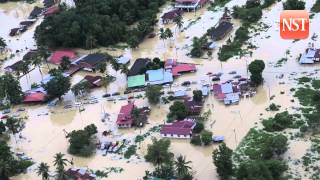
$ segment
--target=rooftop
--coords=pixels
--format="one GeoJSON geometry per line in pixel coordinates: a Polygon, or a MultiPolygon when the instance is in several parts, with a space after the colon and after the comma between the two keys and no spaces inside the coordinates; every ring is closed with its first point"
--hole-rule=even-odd
{"type": "Polygon", "coordinates": [[[184,135],[188,135],[192,134],[192,131],[196,123],[194,121],[188,120],[184,120],[182,121],[177,121],[170,124],[167,124],[162,127],[160,131],[161,134],[169,134],[184,135]]]}
{"type": "Polygon", "coordinates": [[[129,76],[127,81],[128,85],[128,88],[140,87],[145,85],[145,75],[137,75],[133,76],[129,76]]]}
{"type": "Polygon", "coordinates": [[[76,52],[72,50],[68,50],[67,49],[63,50],[60,50],[54,51],[51,57],[50,58],[50,62],[52,62],[54,64],[60,64],[62,61],[63,57],[67,57],[71,60],[75,58],[76,58],[76,52]]]}
{"type": "Polygon", "coordinates": [[[129,71],[128,76],[133,76],[141,74],[144,74],[143,70],[144,71],[146,67],[146,66],[150,61],[150,59],[146,58],[140,58],[136,60],[132,66],[129,71]]]}

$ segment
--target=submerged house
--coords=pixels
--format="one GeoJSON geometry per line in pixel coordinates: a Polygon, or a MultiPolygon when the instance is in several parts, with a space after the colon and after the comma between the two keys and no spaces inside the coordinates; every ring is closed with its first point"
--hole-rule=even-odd
{"type": "Polygon", "coordinates": [[[191,138],[193,129],[194,128],[196,124],[193,120],[187,119],[186,119],[182,121],[178,121],[168,124],[166,124],[161,128],[160,133],[162,137],[175,138],[180,138],[184,139],[187,138],[191,138]]]}
{"type": "Polygon", "coordinates": [[[320,60],[320,49],[308,48],[301,56],[299,60],[299,63],[302,64],[314,64],[315,62],[319,62],[320,60]]]}
{"type": "Polygon", "coordinates": [[[218,100],[223,101],[225,105],[236,104],[238,104],[240,100],[240,93],[237,87],[232,84],[231,82],[226,82],[228,83],[218,84],[214,84],[213,87],[213,91],[215,96],[218,100]]]}
{"type": "Polygon", "coordinates": [[[150,60],[149,58],[140,58],[136,60],[130,69],[128,73],[128,76],[131,76],[140,75],[145,73],[147,64],[151,61],[150,60]]]}
{"type": "Polygon", "coordinates": [[[100,63],[105,63],[107,60],[107,56],[106,56],[102,54],[97,53],[95,54],[91,54],[83,56],[72,63],[73,64],[80,66],[78,67],[80,68],[87,71],[95,71],[100,63]]]}
{"type": "Polygon", "coordinates": [[[192,98],[187,98],[184,100],[184,104],[187,109],[188,113],[188,115],[193,116],[200,115],[203,107],[204,102],[203,101],[201,102],[194,101],[192,98]]]}
{"type": "Polygon", "coordinates": [[[34,88],[28,91],[27,91],[24,93],[24,97],[23,102],[26,103],[42,103],[46,101],[47,101],[48,95],[46,91],[45,91],[43,87],[37,87],[39,88],[34,88]]]}
{"type": "Polygon", "coordinates": [[[200,8],[204,6],[209,0],[176,0],[175,7],[176,8],[183,10],[187,10],[189,11],[190,9],[195,11],[198,8],[200,8]]]}
{"type": "Polygon", "coordinates": [[[144,87],[145,85],[145,75],[143,74],[141,75],[129,76],[127,80],[127,87],[130,88],[135,88],[144,87]]]}
{"type": "Polygon", "coordinates": [[[86,75],[83,80],[83,81],[87,81],[90,85],[90,88],[101,87],[103,84],[103,80],[102,76],[96,76],[86,75]]]}
{"type": "Polygon", "coordinates": [[[146,85],[159,85],[171,83],[173,82],[173,77],[172,73],[161,68],[161,69],[154,70],[150,70],[146,71],[146,85]]]}
{"type": "Polygon", "coordinates": [[[50,58],[49,59],[50,62],[54,64],[60,64],[62,61],[63,57],[68,57],[70,61],[74,60],[76,57],[76,52],[72,50],[69,50],[65,49],[63,50],[58,50],[54,51],[50,58]]]}
{"type": "Polygon", "coordinates": [[[40,17],[42,14],[44,10],[44,8],[41,8],[37,6],[35,6],[33,10],[31,12],[28,18],[30,19],[34,19],[40,17]]]}
{"type": "Polygon", "coordinates": [[[132,112],[135,107],[134,103],[129,102],[127,105],[122,106],[118,115],[116,122],[118,127],[121,128],[130,128],[132,126],[133,122],[132,112]]]}
{"type": "Polygon", "coordinates": [[[130,63],[130,57],[125,56],[121,56],[116,59],[118,64],[120,64],[125,65],[130,63]]]}
{"type": "Polygon", "coordinates": [[[218,26],[213,29],[211,33],[211,38],[215,41],[222,40],[225,36],[231,32],[233,28],[233,24],[231,22],[225,21],[223,21],[219,23],[218,26]]]}
{"type": "Polygon", "coordinates": [[[66,175],[69,176],[67,177],[73,180],[94,180],[96,179],[96,175],[91,173],[88,169],[84,168],[71,168],[66,171],[66,175]]]}
{"type": "Polygon", "coordinates": [[[195,64],[183,63],[178,63],[176,60],[172,59],[167,59],[164,66],[165,68],[165,70],[170,71],[174,77],[179,76],[184,73],[193,72],[197,71],[196,70],[196,68],[195,64]]]}
{"type": "Polygon", "coordinates": [[[163,16],[161,17],[163,24],[167,24],[171,22],[177,17],[183,13],[183,11],[179,9],[176,9],[172,10],[163,14],[163,16]]]}

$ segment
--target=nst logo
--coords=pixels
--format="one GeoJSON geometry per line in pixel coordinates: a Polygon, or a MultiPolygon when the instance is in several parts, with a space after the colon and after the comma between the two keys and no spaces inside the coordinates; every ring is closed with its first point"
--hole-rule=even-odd
{"type": "Polygon", "coordinates": [[[309,16],[307,11],[303,10],[286,10],[281,13],[280,18],[280,36],[284,39],[304,39],[308,38],[309,34],[309,16]]]}

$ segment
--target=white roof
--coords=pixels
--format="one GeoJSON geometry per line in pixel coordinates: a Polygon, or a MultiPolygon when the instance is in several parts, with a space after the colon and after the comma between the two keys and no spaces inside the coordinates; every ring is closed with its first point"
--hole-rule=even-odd
{"type": "Polygon", "coordinates": [[[117,62],[120,64],[127,64],[130,60],[130,58],[126,56],[119,56],[121,57],[117,58],[117,62]]]}

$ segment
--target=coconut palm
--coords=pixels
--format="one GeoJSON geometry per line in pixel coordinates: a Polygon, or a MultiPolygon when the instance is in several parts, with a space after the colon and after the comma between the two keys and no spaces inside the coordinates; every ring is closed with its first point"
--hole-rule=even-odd
{"type": "Polygon", "coordinates": [[[179,156],[178,156],[174,162],[175,170],[176,171],[178,180],[182,179],[185,175],[189,174],[189,170],[191,170],[191,167],[187,165],[191,163],[191,161],[186,161],[185,157],[181,155],[179,156]]]}
{"type": "Polygon", "coordinates": [[[173,35],[172,31],[168,28],[166,28],[165,32],[166,38],[169,38],[170,45],[171,43],[171,39],[173,36],[173,35]]]}
{"type": "Polygon", "coordinates": [[[65,172],[65,167],[69,161],[68,160],[64,158],[64,154],[60,153],[57,153],[54,157],[55,161],[54,159],[54,166],[56,166],[56,170],[57,174],[59,180],[63,180],[67,179],[65,172]]]}
{"type": "Polygon", "coordinates": [[[173,21],[176,25],[176,26],[180,31],[183,25],[183,18],[181,14],[180,14],[174,18],[173,21]]]}
{"type": "Polygon", "coordinates": [[[45,180],[49,179],[49,165],[48,167],[47,163],[43,163],[43,162],[38,166],[37,173],[38,175],[42,177],[43,180],[45,180]]]}
{"type": "Polygon", "coordinates": [[[164,29],[162,28],[160,28],[159,38],[162,40],[163,40],[165,46],[165,41],[167,38],[167,36],[164,29]]]}
{"type": "Polygon", "coordinates": [[[50,55],[49,51],[47,47],[40,46],[38,49],[38,54],[40,59],[47,64],[48,69],[50,70],[50,67],[47,60],[48,59],[50,55]]]}

